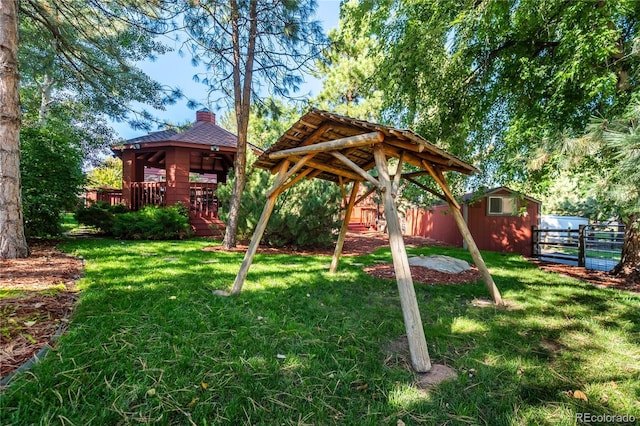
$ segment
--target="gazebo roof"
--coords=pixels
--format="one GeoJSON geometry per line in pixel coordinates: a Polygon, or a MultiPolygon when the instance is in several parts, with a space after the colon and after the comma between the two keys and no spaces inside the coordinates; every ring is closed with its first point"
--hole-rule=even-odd
{"type": "Polygon", "coordinates": [[[205,109],[196,112],[196,120],[187,130],[180,132],[172,129],[155,132],[126,141],[124,145],[131,145],[138,144],[144,147],[155,148],[188,144],[189,145],[200,145],[207,149],[213,146],[229,148],[235,150],[237,146],[237,136],[229,132],[216,124],[215,116],[216,115],[205,109]]]}
{"type": "MultiPolygon", "coordinates": [[[[402,153],[404,161],[422,169],[432,165],[443,171],[455,171],[465,174],[472,174],[478,171],[476,168],[424,139],[419,135],[410,130],[376,124],[316,109],[311,109],[280,137],[276,143],[262,153],[253,165],[268,170],[275,171],[283,157],[280,153],[290,153],[289,159],[295,161],[303,156],[304,147],[361,135],[371,135],[373,131],[378,133],[378,140],[342,149],[341,153],[365,172],[375,167],[373,143],[383,143],[385,154],[389,157],[399,157],[402,153]]],[[[314,177],[336,182],[363,181],[362,177],[355,174],[352,169],[330,152],[316,152],[311,160],[305,162],[305,168],[317,169],[314,177]]]]}

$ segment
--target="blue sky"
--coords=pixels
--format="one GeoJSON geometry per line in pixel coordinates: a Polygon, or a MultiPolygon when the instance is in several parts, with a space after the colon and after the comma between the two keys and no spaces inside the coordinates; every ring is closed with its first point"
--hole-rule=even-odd
{"type": "MultiPolygon", "coordinates": [[[[187,99],[192,99],[206,105],[206,88],[203,84],[194,82],[192,77],[199,71],[191,65],[189,56],[180,57],[177,52],[178,44],[175,45],[176,50],[165,55],[152,62],[147,62],[139,64],[146,73],[162,84],[171,87],[179,87],[187,99]]],[[[149,109],[151,113],[160,118],[175,123],[191,122],[195,120],[195,111],[188,108],[186,99],[182,99],[174,105],[168,106],[165,111],[149,109]]],[[[321,21],[326,32],[338,25],[340,4],[340,0],[318,0],[318,11],[316,17],[321,21]]],[[[113,126],[121,138],[128,139],[143,135],[146,132],[131,129],[126,123],[114,123],[113,126]]],[[[307,83],[302,89],[302,93],[309,92],[316,95],[321,86],[318,81],[309,76],[307,83]]],[[[225,111],[212,111],[219,115],[225,111]]]]}

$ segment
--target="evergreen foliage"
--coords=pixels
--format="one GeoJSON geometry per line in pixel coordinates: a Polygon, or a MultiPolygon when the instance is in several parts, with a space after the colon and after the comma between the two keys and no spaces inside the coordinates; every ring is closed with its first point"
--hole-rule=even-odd
{"type": "MultiPolygon", "coordinates": [[[[307,247],[326,247],[332,245],[339,225],[340,192],[337,186],[328,182],[316,179],[300,182],[279,196],[262,238],[263,243],[272,246],[288,246],[296,248],[307,247]]],[[[265,204],[266,194],[272,187],[273,180],[267,171],[254,169],[247,176],[247,182],[241,203],[238,231],[238,237],[242,239],[250,238],[258,222],[265,204]]],[[[226,221],[228,200],[230,196],[230,184],[218,188],[218,196],[222,202],[221,218],[226,221]]]]}
{"type": "Polygon", "coordinates": [[[106,234],[110,234],[113,228],[116,213],[123,213],[127,211],[125,206],[121,204],[115,206],[111,206],[107,203],[103,201],[98,201],[87,207],[80,207],[75,211],[74,216],[78,223],[87,226],[93,227],[106,234]]]}
{"type": "Polygon", "coordinates": [[[151,206],[149,205],[137,211],[118,214],[115,215],[112,233],[116,237],[124,239],[141,240],[160,240],[183,239],[187,238],[191,236],[191,230],[189,224],[188,212],[184,206],[179,205],[164,207],[151,206]]]}
{"type": "Polygon", "coordinates": [[[192,233],[190,228],[188,210],[180,204],[166,207],[147,206],[137,211],[127,211],[126,207],[121,204],[110,206],[104,202],[98,201],[90,206],[79,208],[75,213],[76,220],[81,224],[94,227],[105,234],[124,239],[137,240],[160,240],[183,239],[190,237],[192,233]]]}

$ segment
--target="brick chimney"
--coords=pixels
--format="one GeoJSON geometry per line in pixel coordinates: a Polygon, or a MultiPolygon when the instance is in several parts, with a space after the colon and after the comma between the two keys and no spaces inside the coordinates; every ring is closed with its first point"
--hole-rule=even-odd
{"type": "Polygon", "coordinates": [[[196,112],[196,122],[209,122],[215,125],[216,123],[216,118],[215,114],[209,111],[209,110],[205,108],[196,112]]]}

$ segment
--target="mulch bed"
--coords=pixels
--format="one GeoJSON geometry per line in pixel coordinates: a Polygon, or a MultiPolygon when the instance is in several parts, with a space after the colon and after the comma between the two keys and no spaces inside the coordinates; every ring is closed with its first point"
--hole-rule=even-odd
{"type": "MultiPolygon", "coordinates": [[[[77,297],[75,283],[82,273],[82,260],[66,255],[55,248],[55,242],[30,242],[31,256],[25,259],[0,260],[0,291],[22,290],[19,296],[0,298],[0,381],[39,352],[45,346],[51,344],[52,340],[64,327],[77,297]]],[[[563,265],[535,262],[544,270],[572,276],[602,286],[640,292],[640,284],[630,284],[601,272],[563,265]]],[[[343,250],[343,255],[358,255],[370,253],[380,247],[388,246],[387,235],[376,232],[348,233],[343,250]]],[[[476,269],[460,274],[445,274],[422,267],[411,266],[412,275],[415,283],[443,284],[456,284],[477,281],[480,277],[476,269]]],[[[333,247],[324,249],[298,250],[260,247],[258,252],[278,254],[333,255],[333,247]]],[[[392,264],[378,264],[365,269],[368,273],[382,278],[395,279],[392,264]]],[[[442,245],[436,241],[420,237],[405,237],[405,245],[411,246],[442,245]]],[[[244,252],[247,248],[246,242],[232,251],[244,252]]],[[[204,250],[219,251],[221,247],[208,247],[204,250]]]]}
{"type": "MultiPolygon", "coordinates": [[[[427,284],[436,284],[451,285],[468,283],[478,281],[481,277],[479,271],[474,266],[471,270],[459,273],[447,273],[434,270],[424,267],[410,265],[411,275],[414,283],[427,284]]],[[[375,277],[395,280],[395,273],[393,264],[378,264],[364,268],[365,272],[375,277]]]]}
{"type": "Polygon", "coordinates": [[[30,242],[31,255],[24,259],[0,260],[0,291],[19,291],[18,295],[0,299],[0,360],[0,379],[4,378],[34,356],[54,338],[64,327],[77,298],[75,283],[82,273],[82,261],[61,252],[55,248],[55,242],[30,242]]]}
{"type": "Polygon", "coordinates": [[[535,264],[541,269],[548,272],[552,272],[582,280],[591,283],[598,287],[606,287],[635,292],[640,292],[640,282],[633,282],[613,276],[604,271],[590,270],[583,267],[573,266],[541,261],[534,259],[529,259],[529,261],[535,264]]]}

